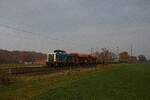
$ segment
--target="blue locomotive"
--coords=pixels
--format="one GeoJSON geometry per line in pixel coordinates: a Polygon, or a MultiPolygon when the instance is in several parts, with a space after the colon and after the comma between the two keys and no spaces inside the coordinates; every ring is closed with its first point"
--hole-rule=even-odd
{"type": "Polygon", "coordinates": [[[56,67],[59,66],[72,65],[74,60],[74,57],[66,52],[67,51],[59,50],[54,50],[54,53],[49,53],[47,56],[47,65],[49,66],[53,66],[51,67],[56,66],[56,67]]]}

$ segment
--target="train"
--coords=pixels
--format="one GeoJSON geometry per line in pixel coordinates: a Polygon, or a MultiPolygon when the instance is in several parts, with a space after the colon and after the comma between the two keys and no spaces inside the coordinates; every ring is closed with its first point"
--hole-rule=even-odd
{"type": "Polygon", "coordinates": [[[54,52],[52,53],[48,53],[47,56],[47,60],[46,64],[50,67],[57,67],[70,66],[85,65],[91,65],[96,64],[97,58],[97,57],[91,54],[74,53],[67,53],[66,51],[62,50],[54,50],[54,52]]]}

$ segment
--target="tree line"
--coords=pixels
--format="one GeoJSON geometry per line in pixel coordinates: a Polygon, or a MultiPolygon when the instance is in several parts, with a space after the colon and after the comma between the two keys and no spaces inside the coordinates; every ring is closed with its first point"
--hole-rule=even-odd
{"type": "Polygon", "coordinates": [[[12,63],[17,64],[31,63],[31,64],[36,62],[38,60],[42,59],[46,59],[46,54],[34,52],[35,51],[12,51],[4,50],[0,49],[0,64],[14,64],[12,63]]]}
{"type": "MultiPolygon", "coordinates": [[[[36,63],[35,64],[41,61],[45,62],[46,64],[46,54],[36,52],[32,51],[12,51],[4,50],[0,49],[0,64],[23,64],[28,63],[32,64],[36,63]]],[[[97,61],[101,63],[119,63],[117,62],[126,63],[143,63],[148,61],[146,57],[144,56],[146,55],[142,55],[142,54],[136,57],[137,56],[131,56],[127,51],[121,52],[118,54],[115,53],[105,48],[102,48],[101,51],[94,52],[94,55],[98,58],[97,61]]]]}
{"type": "Polygon", "coordinates": [[[98,58],[97,61],[98,62],[103,64],[106,63],[144,63],[148,62],[148,61],[145,55],[142,54],[137,56],[133,56],[129,55],[130,54],[126,51],[121,52],[117,54],[105,48],[102,48],[101,51],[97,51],[93,54],[98,58]]]}

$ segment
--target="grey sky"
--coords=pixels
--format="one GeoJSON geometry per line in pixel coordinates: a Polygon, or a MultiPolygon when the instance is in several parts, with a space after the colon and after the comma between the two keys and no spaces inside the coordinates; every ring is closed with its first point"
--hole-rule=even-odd
{"type": "Polygon", "coordinates": [[[141,54],[145,54],[150,58],[150,23],[150,0],[0,0],[0,49],[19,50],[32,50],[44,52],[48,52],[49,50],[58,49],[64,49],[70,51],[89,52],[91,47],[94,48],[99,48],[106,47],[114,51],[118,45],[120,47],[120,51],[127,50],[129,51],[130,45],[133,44],[134,48],[134,55],[141,54]]]}

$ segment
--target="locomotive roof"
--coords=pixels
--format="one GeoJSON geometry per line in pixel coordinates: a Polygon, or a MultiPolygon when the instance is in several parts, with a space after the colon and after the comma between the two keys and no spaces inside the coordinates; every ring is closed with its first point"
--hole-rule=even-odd
{"type": "Polygon", "coordinates": [[[66,51],[62,50],[54,50],[54,53],[61,52],[62,53],[66,53],[66,51]]]}

